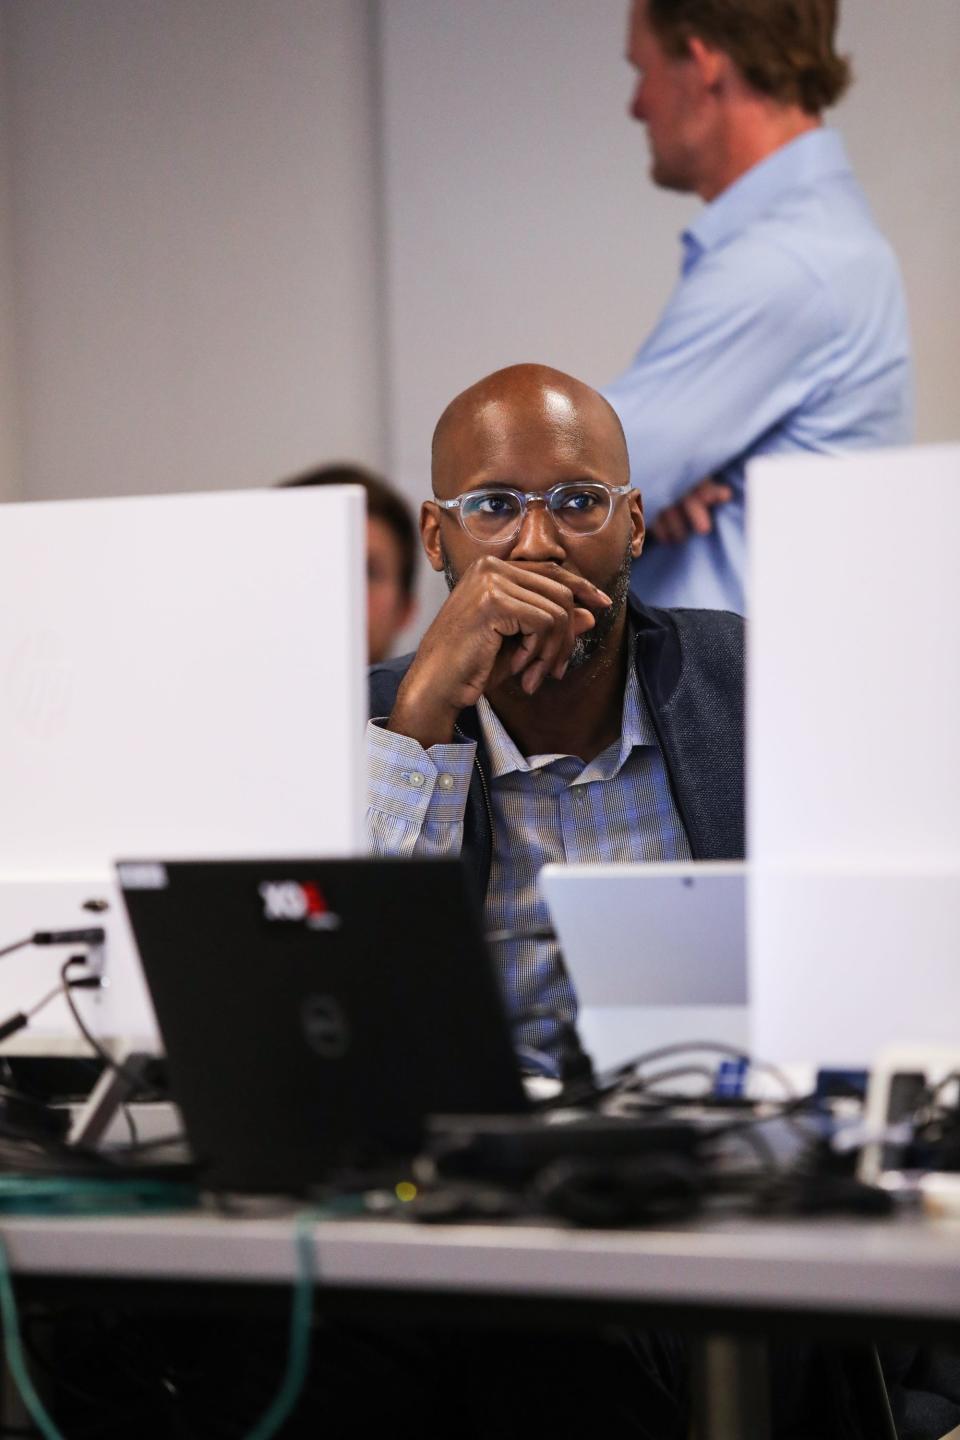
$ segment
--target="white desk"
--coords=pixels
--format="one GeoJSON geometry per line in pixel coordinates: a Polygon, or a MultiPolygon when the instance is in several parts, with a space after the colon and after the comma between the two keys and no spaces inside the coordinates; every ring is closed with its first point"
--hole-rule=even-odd
{"type": "MultiPolygon", "coordinates": [[[[709,1337],[746,1335],[736,1342],[711,1338],[700,1349],[701,1377],[708,1375],[714,1404],[700,1396],[699,1432],[703,1439],[762,1435],[764,1422],[746,1397],[757,1392],[765,1356],[762,1343],[774,1321],[792,1321],[798,1333],[872,1339],[885,1327],[913,1338],[920,1332],[956,1337],[960,1330],[960,1224],[903,1219],[790,1221],[706,1220],[666,1229],[604,1232],[518,1224],[421,1226],[396,1220],[321,1220],[313,1232],[319,1304],[352,1295],[371,1314],[390,1302],[456,1318],[477,1306],[488,1318],[567,1314],[581,1324],[590,1318],[690,1326],[709,1337]]],[[[17,1278],[38,1280],[42,1286],[98,1284],[287,1287],[298,1274],[291,1217],[244,1219],[197,1213],[162,1217],[67,1219],[6,1218],[0,1225],[17,1278]]]]}
{"type": "MultiPolygon", "coordinates": [[[[960,1223],[887,1220],[756,1221],[740,1219],[704,1221],[658,1230],[588,1231],[541,1225],[422,1225],[360,1219],[322,1221],[315,1226],[315,1264],[319,1285],[332,1288],[448,1292],[595,1302],[618,1301],[698,1307],[774,1310],[787,1313],[960,1322],[960,1223]]],[[[4,1218],[1,1228],[15,1272],[32,1275],[237,1283],[290,1283],[296,1274],[292,1222],[286,1218],[237,1219],[200,1213],[158,1217],[68,1219],[4,1218]]]]}

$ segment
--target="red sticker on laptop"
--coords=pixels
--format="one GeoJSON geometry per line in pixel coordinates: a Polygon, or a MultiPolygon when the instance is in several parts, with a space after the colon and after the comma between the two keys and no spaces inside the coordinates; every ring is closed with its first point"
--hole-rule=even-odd
{"type": "Polygon", "coordinates": [[[333,930],[341,925],[340,917],[331,911],[323,891],[315,881],[269,880],[260,883],[258,889],[263,907],[263,919],[269,923],[292,924],[304,924],[307,928],[319,930],[333,930]]]}

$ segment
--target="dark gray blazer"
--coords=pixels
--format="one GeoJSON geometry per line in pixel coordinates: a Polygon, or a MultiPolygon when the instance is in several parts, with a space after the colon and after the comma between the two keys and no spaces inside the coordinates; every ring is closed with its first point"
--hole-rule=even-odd
{"type": "MultiPolygon", "coordinates": [[[[635,663],[639,680],[658,738],[673,793],[695,860],[740,859],[744,854],[743,668],[744,621],[731,613],[703,610],[655,609],[630,600],[630,610],[636,638],[635,663]]],[[[485,751],[475,708],[461,711],[457,726],[467,738],[478,741],[477,757],[466,808],[463,852],[486,890],[493,840],[485,751]]],[[[374,666],[370,673],[370,716],[384,717],[390,714],[399,685],[414,656],[409,655],[374,666]]]]}

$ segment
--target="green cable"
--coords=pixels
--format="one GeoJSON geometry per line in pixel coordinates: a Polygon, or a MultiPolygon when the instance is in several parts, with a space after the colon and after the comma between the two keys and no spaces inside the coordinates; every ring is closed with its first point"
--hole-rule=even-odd
{"type": "Polygon", "coordinates": [[[11,1279],[10,1265],[5,1243],[0,1237],[0,1315],[3,1327],[3,1344],[7,1364],[17,1389],[29,1414],[46,1440],[64,1440],[62,1433],[53,1422],[39,1398],[27,1368],[23,1351],[16,1302],[11,1279]]]}
{"type": "Polygon", "coordinates": [[[12,1175],[0,1175],[0,1214],[47,1215],[111,1215],[194,1208],[200,1199],[196,1185],[182,1182],[131,1178],[107,1179],[81,1177],[12,1175]]]}
{"type": "Polygon", "coordinates": [[[291,1307],[289,1346],[285,1371],[276,1396],[244,1440],[271,1440],[294,1409],[302,1391],[308,1368],[313,1307],[314,1258],[313,1227],[316,1216],[309,1211],[297,1216],[295,1238],[298,1271],[291,1307]]]}
{"type": "MultiPolygon", "coordinates": [[[[30,1214],[29,1195],[34,1192],[34,1214],[111,1214],[164,1207],[164,1193],[168,1208],[181,1208],[187,1199],[171,1192],[185,1192],[193,1188],[166,1182],[112,1182],[0,1176],[0,1212],[30,1214]],[[141,1195],[141,1205],[136,1205],[133,1190],[141,1195]]],[[[295,1239],[297,1274],[292,1298],[287,1361],[278,1392],[244,1440],[272,1440],[297,1405],[307,1375],[313,1308],[314,1261],[313,1228],[317,1215],[311,1211],[296,1216],[295,1239]]],[[[9,1370],[27,1411],[46,1440],[65,1440],[39,1398],[28,1370],[23,1350],[9,1257],[4,1240],[0,1236],[0,1318],[3,1330],[3,1346],[9,1370]]]]}

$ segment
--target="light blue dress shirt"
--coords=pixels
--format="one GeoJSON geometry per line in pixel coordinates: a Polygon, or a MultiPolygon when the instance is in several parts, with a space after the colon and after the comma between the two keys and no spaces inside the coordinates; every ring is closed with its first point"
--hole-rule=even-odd
{"type": "Polygon", "coordinates": [[[713,509],[714,531],[678,544],[651,546],[634,566],[631,590],[647,603],[728,609],[745,614],[745,464],[756,455],[839,451],[909,443],[913,432],[912,372],[906,305],[897,261],[873,219],[837,132],[819,127],[786,144],[747,172],[709,204],[683,236],[682,275],[662,317],[628,370],[603,391],[621,418],[629,445],[632,482],[641,490],[648,523],[705,477],[714,476],[733,488],[733,500],[713,509]]]}

